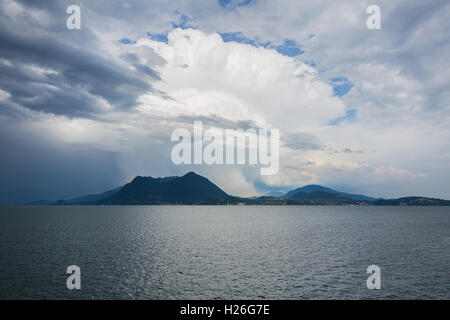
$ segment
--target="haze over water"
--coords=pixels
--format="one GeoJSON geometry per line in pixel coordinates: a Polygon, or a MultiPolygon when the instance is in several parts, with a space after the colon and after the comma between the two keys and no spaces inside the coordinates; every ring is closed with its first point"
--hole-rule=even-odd
{"type": "Polygon", "coordinates": [[[0,207],[0,298],[67,299],[305,299],[438,299],[450,299],[450,207],[262,206],[103,206],[96,207],[0,207]],[[366,267],[373,264],[381,267],[381,290],[369,290],[366,286],[366,267]],[[81,290],[68,290],[66,286],[66,267],[77,264],[81,269],[81,290]]]}

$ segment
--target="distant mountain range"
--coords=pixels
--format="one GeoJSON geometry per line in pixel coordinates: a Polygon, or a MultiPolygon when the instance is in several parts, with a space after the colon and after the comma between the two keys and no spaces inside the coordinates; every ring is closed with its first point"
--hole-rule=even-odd
{"type": "MultiPolygon", "coordinates": [[[[244,198],[229,195],[222,190],[208,179],[193,172],[180,177],[176,176],[172,177],[157,178],[137,176],[131,182],[119,187],[100,194],[88,195],[66,200],[59,200],[50,204],[57,205],[158,205],[179,204],[190,205],[194,204],[205,205],[390,205],[412,205],[416,206],[433,205],[450,206],[450,201],[423,197],[408,197],[393,199],[374,198],[358,194],[351,194],[334,190],[320,185],[309,185],[289,191],[285,195],[281,192],[271,192],[261,197],[244,198]]],[[[33,202],[29,205],[48,205],[48,202],[33,202]]]]}
{"type": "Polygon", "coordinates": [[[336,191],[332,189],[318,185],[309,185],[290,191],[283,196],[284,198],[299,199],[344,199],[370,201],[376,200],[377,199],[358,194],[350,194],[342,192],[336,191]]]}
{"type": "MultiPolygon", "coordinates": [[[[266,197],[281,198],[286,194],[280,191],[269,191],[271,192],[268,192],[263,196],[266,197]]],[[[257,198],[259,197],[255,197],[253,198],[257,198]]]]}
{"type": "Polygon", "coordinates": [[[99,203],[99,205],[103,201],[109,198],[121,190],[122,186],[117,188],[113,189],[100,194],[95,194],[84,196],[79,197],[67,200],[60,200],[56,203],[58,204],[75,205],[82,205],[86,204],[87,205],[99,203]]]}

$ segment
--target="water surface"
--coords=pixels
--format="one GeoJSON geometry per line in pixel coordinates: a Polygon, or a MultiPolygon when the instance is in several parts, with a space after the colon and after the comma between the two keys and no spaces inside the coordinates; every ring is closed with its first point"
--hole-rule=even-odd
{"type": "Polygon", "coordinates": [[[111,206],[91,207],[0,207],[0,299],[275,299],[450,299],[450,207],[373,207],[319,206],[111,206]],[[381,290],[368,290],[366,286],[366,267],[374,263],[381,268],[381,290]],[[73,264],[81,267],[81,290],[68,290],[66,286],[66,267],[73,264]]]}

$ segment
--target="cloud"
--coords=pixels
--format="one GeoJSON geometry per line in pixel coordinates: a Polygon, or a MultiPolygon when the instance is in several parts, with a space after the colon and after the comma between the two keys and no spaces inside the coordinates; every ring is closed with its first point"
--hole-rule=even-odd
{"type": "Polygon", "coordinates": [[[121,175],[118,164],[118,154],[112,151],[102,150],[92,146],[70,144],[60,141],[54,136],[48,136],[48,131],[36,129],[28,123],[6,122],[1,121],[0,132],[0,142],[2,149],[0,156],[0,175],[2,179],[0,186],[0,204],[23,204],[29,201],[42,200],[56,200],[62,198],[69,198],[90,192],[99,193],[120,185],[124,182],[125,176],[121,175]]]}
{"type": "Polygon", "coordinates": [[[289,135],[283,139],[285,143],[285,146],[291,148],[291,149],[304,150],[319,150],[323,148],[323,146],[319,143],[317,138],[313,135],[308,133],[295,133],[289,135]]]}
{"type": "Polygon", "coordinates": [[[180,126],[190,128],[193,120],[201,120],[208,126],[223,128],[271,127],[280,129],[282,138],[279,175],[261,178],[256,169],[248,166],[218,167],[199,166],[194,169],[212,178],[232,194],[252,194],[282,187],[286,189],[309,183],[319,183],[383,197],[421,194],[449,198],[450,120],[450,46],[448,39],[450,4],[446,1],[421,2],[381,0],[382,30],[367,30],[365,22],[368,2],[340,1],[229,1],[222,6],[216,1],[181,2],[164,0],[123,2],[107,1],[79,1],[82,11],[82,30],[70,31],[65,28],[66,8],[71,1],[5,1],[0,5],[0,124],[9,130],[1,130],[2,141],[18,141],[14,149],[8,143],[0,166],[11,165],[18,178],[23,171],[35,177],[36,185],[69,194],[73,191],[63,187],[63,178],[82,183],[74,177],[62,174],[67,166],[56,167],[57,159],[64,162],[58,152],[68,148],[75,159],[79,149],[85,160],[71,163],[75,173],[89,172],[96,157],[111,171],[101,173],[104,184],[90,183],[88,178],[82,181],[88,191],[98,191],[99,185],[111,185],[111,176],[128,178],[137,174],[159,176],[181,174],[194,168],[177,167],[170,163],[170,132],[180,126]],[[48,179],[31,171],[40,169],[26,162],[13,162],[14,156],[29,155],[30,144],[42,145],[47,152],[42,154],[40,164],[50,163],[60,174],[48,179]]]}
{"type": "Polygon", "coordinates": [[[375,169],[376,174],[382,176],[387,176],[391,177],[393,176],[403,178],[403,177],[410,178],[415,178],[422,177],[425,175],[422,173],[413,173],[407,170],[390,165],[391,166],[380,166],[376,168],[375,169]]]}
{"type": "MultiPolygon", "coordinates": [[[[316,70],[310,66],[283,55],[271,48],[255,47],[244,43],[226,42],[216,33],[209,34],[193,29],[175,29],[168,34],[168,44],[146,38],[138,40],[136,47],[150,47],[168,63],[155,67],[163,81],[155,83],[155,88],[165,92],[178,102],[179,112],[205,116],[213,114],[229,120],[253,120],[258,123],[287,131],[294,131],[301,127],[319,126],[344,113],[345,106],[341,101],[333,96],[332,87],[318,78],[316,70]],[[292,115],[288,119],[284,115],[288,112],[292,115]]],[[[140,100],[149,108],[155,108],[150,104],[140,100]]],[[[157,111],[162,107],[156,106],[157,111]]]]}
{"type": "Polygon", "coordinates": [[[364,153],[364,151],[358,150],[353,150],[349,148],[344,148],[346,149],[343,149],[339,151],[334,151],[337,153],[341,152],[342,153],[364,153]]]}
{"type": "Polygon", "coordinates": [[[157,74],[147,65],[134,63],[135,71],[131,70],[119,62],[112,60],[110,56],[98,54],[95,49],[99,44],[96,40],[94,35],[84,31],[83,41],[87,41],[91,47],[88,51],[70,36],[70,30],[56,34],[51,28],[51,23],[41,25],[37,28],[30,28],[27,18],[36,16],[36,12],[44,16],[35,19],[47,21],[51,19],[51,13],[39,9],[22,7],[19,3],[12,4],[8,1],[1,7],[3,19],[0,25],[0,41],[2,45],[0,49],[0,87],[10,95],[10,101],[24,107],[34,110],[70,116],[86,116],[107,111],[111,108],[129,108],[134,106],[138,95],[151,89],[150,81],[144,75],[157,79],[157,74]],[[70,44],[70,39],[75,41],[70,44]]]}
{"type": "Polygon", "coordinates": [[[180,115],[171,119],[171,120],[184,123],[190,126],[196,121],[201,121],[204,125],[218,128],[235,129],[240,129],[245,130],[258,128],[257,124],[251,120],[245,120],[231,121],[227,119],[214,115],[209,116],[187,115],[180,115]]]}

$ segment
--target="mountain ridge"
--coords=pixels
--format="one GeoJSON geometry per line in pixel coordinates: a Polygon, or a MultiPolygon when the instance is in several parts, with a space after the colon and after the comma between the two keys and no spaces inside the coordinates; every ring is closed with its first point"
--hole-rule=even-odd
{"type": "Polygon", "coordinates": [[[117,192],[100,202],[100,204],[108,204],[112,205],[117,204],[191,204],[206,200],[211,200],[223,198],[228,198],[227,194],[208,179],[193,172],[190,172],[180,177],[172,177],[158,178],[137,176],[129,183],[125,185],[117,192]]]}
{"type": "Polygon", "coordinates": [[[303,187],[302,187],[289,191],[283,198],[293,198],[310,199],[311,196],[313,196],[313,199],[328,199],[334,198],[338,199],[340,198],[345,199],[358,200],[373,201],[377,199],[359,194],[351,194],[334,190],[330,188],[319,185],[308,185],[303,187]],[[320,198],[320,196],[324,197],[326,198],[320,198]]]}
{"type": "Polygon", "coordinates": [[[422,197],[404,197],[396,199],[390,199],[374,198],[359,194],[350,194],[319,185],[309,185],[294,189],[283,195],[277,191],[260,197],[243,198],[229,195],[208,179],[191,171],[182,176],[174,176],[154,178],[153,177],[137,176],[130,182],[120,187],[99,194],[95,194],[54,202],[53,205],[138,205],[203,204],[220,205],[225,204],[248,205],[390,205],[442,205],[446,206],[450,205],[450,200],[422,197]]]}

